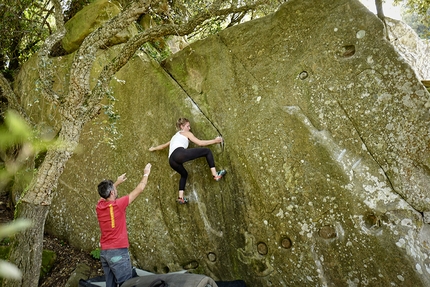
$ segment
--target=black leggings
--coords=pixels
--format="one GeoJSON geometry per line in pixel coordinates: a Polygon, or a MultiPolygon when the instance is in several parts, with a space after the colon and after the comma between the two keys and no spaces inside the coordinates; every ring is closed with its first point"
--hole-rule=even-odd
{"type": "Polygon", "coordinates": [[[184,168],[183,163],[192,160],[202,157],[206,157],[207,162],[210,168],[216,167],[215,166],[213,155],[209,148],[195,148],[185,149],[181,147],[174,150],[169,159],[169,163],[172,168],[181,175],[179,183],[179,190],[185,190],[186,181],[188,176],[188,171],[184,168]]]}

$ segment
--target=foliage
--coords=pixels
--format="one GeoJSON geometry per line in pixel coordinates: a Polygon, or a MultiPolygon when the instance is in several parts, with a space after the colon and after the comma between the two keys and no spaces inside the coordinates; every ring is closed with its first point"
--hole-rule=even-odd
{"type": "Polygon", "coordinates": [[[57,256],[55,252],[51,250],[43,250],[42,259],[42,264],[40,272],[40,277],[41,279],[45,277],[52,269],[57,259],[57,256]]]}
{"type": "MultiPolygon", "coordinates": [[[[49,0],[3,0],[3,4],[0,4],[0,31],[3,35],[0,38],[0,70],[8,79],[12,80],[13,73],[32,55],[40,48],[47,36],[51,35],[55,30],[53,17],[53,7],[49,0]]],[[[205,11],[214,1],[203,0],[193,1],[179,1],[165,0],[153,5],[152,21],[158,25],[168,23],[175,23],[180,24],[185,22],[192,17],[205,11]]],[[[267,0],[267,5],[258,7],[254,10],[237,14],[219,16],[209,20],[188,38],[193,39],[200,39],[217,32],[226,27],[248,20],[263,16],[275,10],[279,4],[286,1],[281,1],[267,0]]],[[[89,0],[62,0],[63,10],[63,18],[67,21],[86,5],[92,1],[89,0]]],[[[242,1],[235,3],[235,1],[216,1],[220,9],[228,7],[233,3],[235,5],[243,5],[250,1],[242,1]]],[[[124,7],[132,1],[123,0],[118,2],[124,7]]]]}
{"type": "Polygon", "coordinates": [[[402,4],[410,11],[416,12],[416,13],[420,15],[424,15],[429,13],[430,6],[430,2],[429,1],[415,0],[394,0],[394,2],[393,3],[397,5],[402,4]]]}
{"type": "Polygon", "coordinates": [[[92,250],[90,253],[91,256],[96,259],[100,259],[100,255],[101,249],[99,248],[95,248],[97,249],[92,250]]]}
{"type": "MultiPolygon", "coordinates": [[[[32,136],[32,132],[28,125],[15,113],[11,111],[8,111],[4,119],[4,125],[0,126],[0,153],[3,163],[0,169],[0,190],[5,186],[12,176],[18,172],[24,159],[32,153],[34,149],[32,144],[25,144],[32,136]],[[7,150],[16,147],[17,144],[22,146],[21,152],[18,152],[11,160],[7,155],[7,150]]],[[[0,226],[0,239],[2,240],[2,244],[8,244],[11,236],[18,232],[27,228],[31,225],[31,220],[17,219],[11,223],[0,226]]],[[[0,259],[0,277],[9,278],[21,278],[21,273],[14,265],[0,259]]],[[[3,255],[2,259],[6,259],[3,255]]]]}
{"type": "MultiPolygon", "coordinates": [[[[70,0],[69,5],[64,5],[63,3],[63,6],[67,6],[67,9],[65,9],[64,14],[64,21],[66,22],[70,19],[85,6],[92,2],[90,1],[92,0],[70,0]]],[[[68,2],[69,2],[69,1],[65,1],[68,2]]]]}
{"type": "Polygon", "coordinates": [[[406,11],[402,13],[402,17],[403,21],[409,25],[419,36],[421,38],[426,39],[430,39],[430,14],[427,14],[423,16],[415,12],[410,12],[412,11],[406,12],[406,11]]]}
{"type": "Polygon", "coordinates": [[[414,29],[421,38],[425,38],[430,39],[430,33],[429,29],[430,25],[430,1],[414,0],[394,0],[394,5],[402,5],[403,9],[402,13],[402,17],[405,22],[414,29]]]}
{"type": "Polygon", "coordinates": [[[150,43],[145,43],[142,47],[142,48],[150,57],[159,62],[161,62],[171,55],[171,54],[170,50],[165,48],[166,47],[160,47],[159,42],[155,42],[154,44],[150,43]]]}
{"type": "MultiPolygon", "coordinates": [[[[0,226],[0,239],[7,238],[5,237],[11,236],[20,231],[27,228],[31,226],[31,221],[24,219],[17,219],[11,223],[0,226]]],[[[14,265],[4,260],[0,260],[0,277],[7,278],[15,279],[19,279],[22,275],[20,270],[14,265]]]]}
{"type": "MultiPolygon", "coordinates": [[[[19,70],[20,66],[39,50],[47,37],[55,32],[54,8],[50,0],[3,0],[3,4],[0,4],[0,39],[0,72],[12,82],[14,73],[19,70]]],[[[151,8],[150,18],[153,25],[158,25],[171,23],[182,24],[198,14],[206,11],[212,5],[217,5],[221,10],[233,5],[244,5],[255,1],[246,0],[238,2],[234,1],[210,1],[206,0],[190,1],[181,0],[177,1],[164,0],[162,1],[155,1],[151,8]]],[[[253,10],[237,13],[222,15],[209,19],[188,36],[189,41],[199,40],[230,26],[266,15],[272,12],[282,3],[287,0],[266,0],[264,5],[259,5],[253,10]]],[[[91,2],[91,0],[60,0],[63,9],[62,15],[65,22],[74,16],[78,11],[91,2]]],[[[156,52],[151,54],[159,60],[167,57],[169,52],[164,49],[160,50],[156,43],[152,41],[152,46],[156,52]]],[[[123,7],[134,1],[128,0],[119,0],[119,4],[123,7]]],[[[52,54],[62,55],[56,49],[62,49],[57,46],[53,48],[52,54]]]]}
{"type": "MultiPolygon", "coordinates": [[[[0,189],[2,189],[12,177],[19,173],[26,159],[35,153],[46,150],[48,146],[46,143],[38,139],[35,134],[28,125],[16,112],[9,110],[4,114],[4,123],[0,127],[0,158],[3,164],[0,167],[0,189]],[[8,153],[9,149],[14,152],[8,153]]],[[[17,219],[8,224],[0,225],[0,238],[2,245],[9,245],[11,239],[16,233],[28,228],[32,225],[31,220],[25,219],[17,219]]],[[[14,265],[4,260],[0,260],[0,277],[14,279],[20,279],[22,275],[20,270],[14,265]]],[[[43,275],[51,269],[55,260],[55,255],[50,254],[47,250],[43,253],[41,275],[43,275]]],[[[2,252],[1,259],[8,259],[8,254],[9,246],[3,250],[8,253],[2,252]]]]}
{"type": "Polygon", "coordinates": [[[3,189],[11,179],[11,178],[19,173],[25,162],[30,156],[45,151],[50,144],[37,138],[36,134],[31,129],[29,126],[16,112],[10,110],[6,112],[4,119],[4,124],[0,126],[0,189],[3,189]]]}
{"type": "MultiPolygon", "coordinates": [[[[40,278],[43,279],[52,269],[57,259],[57,255],[54,251],[50,250],[43,250],[42,259],[42,264],[40,272],[40,278]]],[[[18,274],[22,273],[19,270],[18,271],[14,265],[7,267],[12,269],[3,269],[2,263],[7,261],[1,261],[3,260],[7,260],[9,255],[10,247],[10,246],[4,244],[0,246],[0,279],[1,281],[1,277],[6,277],[11,278],[9,273],[12,272],[12,274],[18,274]],[[6,276],[1,273],[7,273],[7,275],[6,276]]],[[[19,276],[15,277],[19,279],[19,276]]]]}
{"type": "Polygon", "coordinates": [[[4,125],[0,126],[0,159],[2,164],[0,167],[0,189],[3,189],[13,176],[18,173],[23,163],[34,151],[33,147],[28,140],[32,137],[32,133],[28,125],[15,113],[10,111],[6,115],[4,119],[4,125]]]}
{"type": "Polygon", "coordinates": [[[7,78],[11,79],[14,72],[33,54],[39,49],[44,40],[52,31],[51,23],[52,7],[49,0],[4,0],[0,7],[0,32],[2,36],[0,38],[0,70],[7,78]]]}
{"type": "MultiPolygon", "coordinates": [[[[197,1],[168,1],[158,7],[157,13],[152,16],[152,20],[158,25],[168,23],[173,23],[182,24],[199,14],[206,12],[210,6],[218,6],[218,9],[226,9],[232,6],[245,5],[256,1],[217,1],[199,0],[197,1]]],[[[264,5],[259,5],[254,9],[238,13],[231,13],[210,18],[187,36],[187,41],[193,41],[202,39],[214,34],[228,27],[264,16],[274,12],[280,4],[287,2],[287,0],[266,0],[264,5]]]]}

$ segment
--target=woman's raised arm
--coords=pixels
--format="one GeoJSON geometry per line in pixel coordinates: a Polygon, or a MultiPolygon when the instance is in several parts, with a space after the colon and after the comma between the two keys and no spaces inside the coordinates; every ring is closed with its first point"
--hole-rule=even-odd
{"type": "Polygon", "coordinates": [[[194,143],[199,146],[204,146],[220,143],[223,141],[222,137],[218,136],[214,139],[210,140],[201,140],[194,136],[193,133],[189,132],[182,132],[182,134],[188,138],[188,139],[194,143]]]}

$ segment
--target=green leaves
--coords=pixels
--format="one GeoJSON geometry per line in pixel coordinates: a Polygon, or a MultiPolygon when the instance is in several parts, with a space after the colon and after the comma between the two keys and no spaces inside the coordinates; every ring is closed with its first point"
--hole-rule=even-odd
{"type": "Polygon", "coordinates": [[[1,225],[0,226],[0,239],[4,239],[3,238],[12,236],[18,232],[19,232],[26,229],[32,225],[31,221],[26,219],[17,219],[12,222],[12,223],[1,225]]]}
{"type": "Polygon", "coordinates": [[[45,141],[39,138],[37,134],[30,127],[19,114],[12,110],[8,110],[5,114],[4,119],[4,123],[0,127],[0,189],[4,188],[13,177],[20,173],[24,168],[30,166],[25,164],[34,160],[34,156],[40,154],[45,151],[50,147],[55,148],[62,148],[61,142],[56,141],[45,141]]]}
{"type": "Polygon", "coordinates": [[[32,133],[31,129],[28,125],[16,112],[10,110],[6,112],[4,126],[0,126],[0,149],[4,150],[24,141],[28,140],[32,137],[32,133]]]}
{"type": "Polygon", "coordinates": [[[2,36],[0,38],[0,71],[6,75],[11,74],[15,70],[33,54],[36,52],[45,39],[53,30],[49,20],[52,14],[52,9],[49,8],[49,0],[4,0],[2,5],[0,5],[0,32],[2,36]]]}
{"type": "Polygon", "coordinates": [[[421,38],[425,38],[430,39],[430,29],[429,31],[430,23],[430,1],[414,0],[408,0],[404,1],[396,0],[393,2],[397,5],[402,5],[403,9],[402,13],[402,17],[405,22],[414,29],[421,38]]]}
{"type": "MultiPolygon", "coordinates": [[[[26,219],[18,219],[8,224],[0,225],[0,239],[12,236],[17,233],[31,226],[31,221],[26,219]]],[[[4,260],[0,260],[0,277],[11,279],[20,279],[23,273],[14,265],[4,260]]]]}
{"type": "Polygon", "coordinates": [[[90,253],[91,256],[96,259],[100,259],[100,257],[101,249],[99,248],[95,248],[97,249],[92,250],[90,253]]]}

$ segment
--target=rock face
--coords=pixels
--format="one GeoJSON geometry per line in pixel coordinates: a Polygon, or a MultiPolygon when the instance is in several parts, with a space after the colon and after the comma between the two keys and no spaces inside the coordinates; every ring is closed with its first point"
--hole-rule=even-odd
{"type": "Polygon", "coordinates": [[[386,18],[386,24],[387,24],[390,41],[397,50],[415,70],[419,79],[426,80],[430,79],[430,60],[428,56],[430,53],[430,41],[422,39],[418,36],[412,28],[402,21],[389,18],[386,18]]]}
{"type": "MultiPolygon", "coordinates": [[[[92,4],[85,7],[66,23],[65,27],[67,32],[62,42],[63,48],[69,53],[73,52],[79,48],[86,36],[101,26],[103,23],[120,13],[119,3],[117,1],[103,0],[95,0],[92,4]]],[[[131,26],[114,36],[110,41],[109,46],[126,42],[131,36],[137,33],[137,29],[135,26],[131,26]]]]}
{"type": "MultiPolygon", "coordinates": [[[[285,4],[273,15],[230,28],[208,39],[194,43],[167,60],[162,67],[140,53],[118,73],[111,83],[115,110],[120,117],[114,128],[106,129],[107,116],[103,115],[85,126],[79,151],[70,160],[61,178],[46,227],[49,232],[66,239],[76,246],[90,251],[98,246],[99,232],[95,211],[98,198],[96,186],[104,178],[114,179],[126,171],[129,179],[118,188],[120,196],[130,192],[139,181],[146,163],[151,162],[153,166],[147,189],[128,209],[128,225],[132,255],[136,266],[153,272],[164,273],[184,268],[210,276],[216,280],[244,279],[249,286],[430,286],[430,227],[428,223],[430,204],[429,94],[420,83],[412,69],[385,38],[381,21],[357,1],[345,0],[322,1],[292,0],[285,4]],[[226,141],[223,146],[212,146],[218,168],[227,168],[228,174],[221,182],[214,182],[203,158],[187,164],[189,177],[185,193],[191,199],[188,205],[178,205],[175,201],[179,176],[168,165],[167,150],[150,153],[148,147],[168,141],[175,131],[174,123],[181,115],[190,118],[195,136],[204,139],[222,135],[226,141]]],[[[66,64],[70,58],[57,59],[66,64]]]]}

